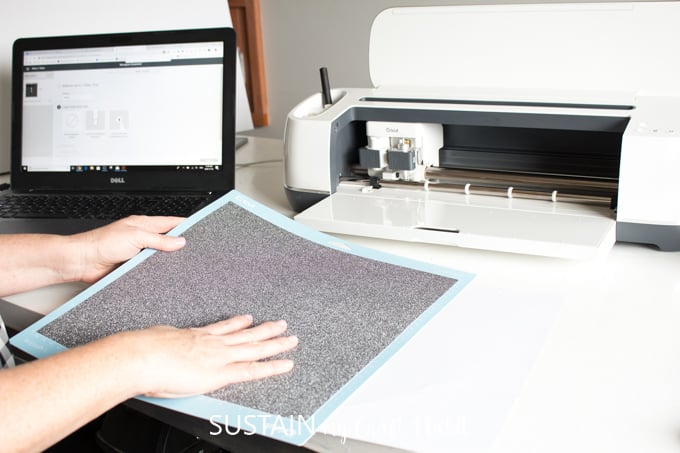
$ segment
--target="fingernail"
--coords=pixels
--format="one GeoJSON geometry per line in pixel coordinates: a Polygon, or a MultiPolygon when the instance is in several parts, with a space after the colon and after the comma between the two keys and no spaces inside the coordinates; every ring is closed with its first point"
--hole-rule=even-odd
{"type": "Polygon", "coordinates": [[[293,345],[297,345],[299,342],[299,338],[296,336],[288,336],[287,339],[289,343],[293,345]]]}
{"type": "Polygon", "coordinates": [[[287,326],[287,322],[284,320],[278,320],[280,321],[276,321],[276,325],[282,327],[286,328],[287,326]]]}
{"type": "Polygon", "coordinates": [[[294,362],[291,360],[281,360],[279,363],[279,371],[284,372],[286,372],[292,370],[294,366],[294,362]]]}
{"type": "Polygon", "coordinates": [[[183,237],[177,237],[175,241],[175,244],[178,246],[184,246],[186,243],[186,239],[183,237]]]}

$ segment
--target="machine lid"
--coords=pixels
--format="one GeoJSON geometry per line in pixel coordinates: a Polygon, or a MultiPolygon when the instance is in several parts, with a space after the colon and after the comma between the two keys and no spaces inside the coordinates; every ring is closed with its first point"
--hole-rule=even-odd
{"type": "Polygon", "coordinates": [[[371,80],[375,87],[408,87],[485,89],[490,88],[571,91],[619,91],[624,92],[653,91],[662,94],[679,91],[677,82],[680,78],[680,59],[675,57],[680,35],[677,19],[680,15],[680,2],[665,2],[484,5],[391,8],[380,13],[375,19],[370,33],[369,62],[371,80]]]}

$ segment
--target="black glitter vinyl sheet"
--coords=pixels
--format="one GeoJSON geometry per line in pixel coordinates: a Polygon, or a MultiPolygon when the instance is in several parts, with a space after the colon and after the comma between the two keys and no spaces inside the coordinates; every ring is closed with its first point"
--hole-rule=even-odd
{"type": "Polygon", "coordinates": [[[36,324],[20,333],[14,345],[40,358],[121,331],[140,329],[159,324],[193,328],[242,314],[252,314],[255,324],[270,320],[285,319],[289,326],[286,334],[300,337],[297,348],[281,356],[292,359],[296,365],[290,373],[256,381],[229,385],[210,394],[180,399],[144,399],[163,406],[214,421],[217,414],[221,423],[300,445],[313,435],[315,429],[373,373],[393,355],[471,280],[471,274],[418,262],[363,248],[314,230],[281,215],[234,190],[186,220],[169,234],[186,237],[185,248],[169,253],[146,250],[36,324]]]}

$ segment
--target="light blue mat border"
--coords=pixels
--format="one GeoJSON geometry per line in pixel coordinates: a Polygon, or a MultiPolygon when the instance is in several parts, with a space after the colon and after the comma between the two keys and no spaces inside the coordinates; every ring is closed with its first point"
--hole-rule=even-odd
{"type": "MultiPolygon", "coordinates": [[[[151,403],[208,420],[214,425],[214,435],[229,434],[219,425],[227,425],[246,432],[253,432],[297,445],[303,445],[332,413],[378,369],[413,337],[418,331],[442,309],[474,278],[473,274],[393,255],[357,245],[315,230],[291,219],[253,200],[237,191],[233,190],[190,217],[167,234],[173,236],[178,236],[214,211],[231,202],[283,229],[318,244],[362,257],[456,279],[456,283],[417,318],[369,363],[335,393],[307,419],[297,418],[286,415],[269,414],[203,395],[178,399],[138,398],[151,403]]],[[[41,358],[63,351],[65,347],[40,334],[39,330],[114,281],[157,251],[146,249],[82,292],[40,320],[16,335],[10,341],[14,346],[36,357],[41,358]]]]}

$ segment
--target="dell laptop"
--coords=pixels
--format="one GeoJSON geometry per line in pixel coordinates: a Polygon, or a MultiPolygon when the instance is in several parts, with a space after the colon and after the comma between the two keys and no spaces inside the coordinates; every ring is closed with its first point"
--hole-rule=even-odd
{"type": "Polygon", "coordinates": [[[34,232],[68,234],[83,231],[131,214],[187,216],[234,187],[235,67],[235,34],[232,28],[214,28],[93,35],[23,38],[14,43],[12,69],[11,189],[0,194],[0,233],[34,232]]]}

